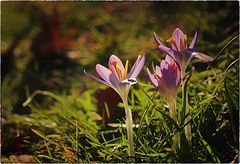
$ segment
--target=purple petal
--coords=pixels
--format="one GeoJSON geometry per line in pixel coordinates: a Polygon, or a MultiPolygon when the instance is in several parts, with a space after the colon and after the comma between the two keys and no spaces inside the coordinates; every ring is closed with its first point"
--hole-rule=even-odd
{"type": "Polygon", "coordinates": [[[130,77],[135,69],[137,65],[141,59],[141,56],[139,55],[136,60],[131,70],[128,75],[128,77],[130,77]]]}
{"type": "Polygon", "coordinates": [[[193,38],[189,47],[190,48],[194,48],[195,45],[198,38],[198,32],[197,29],[193,38]]]}
{"type": "MultiPolygon", "coordinates": [[[[175,60],[177,59],[175,59],[174,50],[172,50],[172,49],[165,46],[161,46],[159,45],[158,47],[159,51],[166,54],[170,56],[175,60]]],[[[178,52],[177,50],[176,52],[178,52]]]]}
{"type": "Polygon", "coordinates": [[[159,92],[163,95],[164,99],[168,93],[169,87],[165,80],[162,78],[161,77],[158,81],[158,88],[159,92]]]}
{"type": "MultiPolygon", "coordinates": [[[[190,52],[186,50],[180,52],[178,51],[174,51],[174,59],[176,62],[176,64],[182,68],[185,68],[188,62],[191,60],[192,56],[190,52]]],[[[184,71],[183,69],[182,71],[184,71]]]]}
{"type": "MultiPolygon", "coordinates": [[[[169,62],[167,63],[171,65],[172,65],[172,64],[176,66],[177,68],[176,67],[177,71],[177,76],[181,76],[180,75],[181,71],[180,73],[181,70],[180,68],[181,68],[178,62],[174,61],[172,58],[172,56],[171,58],[168,54],[165,58],[165,61],[169,62]]],[[[181,77],[179,77],[179,78],[180,78],[181,77]]]]}
{"type": "Polygon", "coordinates": [[[115,88],[119,86],[120,81],[119,81],[114,73],[111,73],[109,77],[109,80],[113,87],[115,87],[115,88]]]}
{"type": "Polygon", "coordinates": [[[105,82],[114,87],[118,86],[119,82],[119,81],[114,73],[113,74],[110,70],[103,66],[99,64],[96,65],[96,70],[99,75],[105,82]]]}
{"type": "Polygon", "coordinates": [[[141,71],[145,63],[146,57],[145,53],[142,57],[138,57],[128,76],[128,78],[136,78],[141,71]]]}
{"type": "Polygon", "coordinates": [[[169,65],[169,64],[166,60],[162,60],[160,63],[160,70],[162,71],[164,69],[168,69],[169,65]]]}
{"type": "Polygon", "coordinates": [[[175,74],[174,70],[170,67],[167,69],[164,68],[162,71],[162,76],[165,80],[168,85],[168,87],[173,88],[174,87],[175,89],[176,85],[176,79],[174,74],[175,74]]]}
{"type": "Polygon", "coordinates": [[[165,60],[166,61],[170,64],[174,64],[175,62],[170,55],[166,55],[165,60]]]}
{"type": "Polygon", "coordinates": [[[85,69],[84,71],[85,75],[97,81],[110,87],[114,87],[110,84],[112,83],[107,83],[107,82],[101,79],[96,77],[96,76],[86,73],[85,69]]]}
{"type": "Polygon", "coordinates": [[[190,49],[186,49],[186,50],[181,52],[182,59],[183,61],[181,62],[188,64],[192,58],[193,57],[192,52],[192,50],[190,49]]]}
{"type": "Polygon", "coordinates": [[[156,87],[158,87],[158,81],[157,80],[152,74],[147,67],[147,72],[150,82],[156,87]]]}
{"type": "Polygon", "coordinates": [[[198,58],[206,62],[214,61],[213,60],[213,58],[209,56],[199,52],[193,52],[192,54],[193,56],[198,58]]]}
{"type": "Polygon", "coordinates": [[[154,38],[157,44],[158,44],[158,48],[160,52],[170,55],[173,59],[174,57],[173,50],[172,49],[168,47],[163,44],[155,33],[154,34],[154,38]]]}
{"type": "Polygon", "coordinates": [[[172,43],[172,49],[176,50],[179,49],[177,50],[180,51],[181,49],[181,45],[180,44],[182,39],[183,41],[185,37],[183,32],[178,28],[176,28],[173,33],[172,35],[175,40],[177,48],[177,49],[175,47],[175,45],[174,47],[172,43]]]}
{"type": "Polygon", "coordinates": [[[100,64],[97,64],[96,66],[96,70],[99,75],[102,79],[108,83],[110,83],[109,78],[109,77],[112,72],[108,69],[100,64]]]}
{"type": "Polygon", "coordinates": [[[153,33],[154,37],[155,40],[158,45],[165,46],[161,41],[155,32],[153,33]]]}
{"type": "Polygon", "coordinates": [[[155,74],[156,74],[160,77],[162,77],[161,68],[160,67],[156,65],[155,70],[155,74]]]}
{"type": "Polygon", "coordinates": [[[182,59],[183,61],[183,57],[184,57],[182,52],[177,51],[173,50],[173,55],[171,57],[173,56],[173,58],[176,62],[181,63],[182,59]]]}

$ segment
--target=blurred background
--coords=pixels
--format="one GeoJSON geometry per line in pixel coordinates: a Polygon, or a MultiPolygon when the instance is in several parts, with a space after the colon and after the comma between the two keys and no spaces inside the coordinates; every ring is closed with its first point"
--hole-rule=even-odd
{"type": "MultiPolygon", "coordinates": [[[[116,94],[111,90],[107,90],[103,87],[85,76],[83,72],[84,68],[89,73],[95,73],[95,64],[100,63],[106,66],[110,55],[115,54],[124,61],[128,59],[132,65],[138,55],[149,54],[146,65],[150,66],[152,61],[160,61],[164,56],[158,50],[153,38],[153,32],[157,33],[163,41],[169,38],[176,27],[181,28],[188,36],[189,43],[197,28],[200,34],[196,49],[213,57],[217,55],[222,46],[226,44],[225,40],[237,34],[239,29],[239,5],[237,1],[227,2],[93,2],[1,2],[1,85],[2,132],[2,155],[7,156],[14,154],[23,154],[31,152],[30,144],[35,141],[28,138],[33,136],[30,127],[24,124],[26,116],[32,115],[32,108],[23,104],[27,99],[31,95],[37,90],[44,90],[65,95],[72,95],[81,97],[86,90],[92,89],[92,99],[97,105],[97,111],[104,107],[103,101],[108,101],[103,97],[110,94],[114,95],[111,101],[113,107],[120,101],[116,94]]],[[[48,107],[54,104],[51,98],[37,95],[31,103],[40,111],[49,110],[48,107]]],[[[195,65],[198,71],[204,70],[206,65],[196,62],[195,65]]],[[[141,73],[141,79],[146,82],[146,78],[145,73],[141,73]]],[[[104,119],[106,116],[98,111],[102,117],[104,122],[109,121],[104,119]]],[[[121,116],[122,112],[118,112],[115,116],[121,116]]],[[[225,63],[222,67],[230,63],[230,61],[225,63]]]]}

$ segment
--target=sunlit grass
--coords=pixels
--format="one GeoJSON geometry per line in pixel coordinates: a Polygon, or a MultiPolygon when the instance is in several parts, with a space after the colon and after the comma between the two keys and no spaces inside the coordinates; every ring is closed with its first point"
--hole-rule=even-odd
{"type": "MultiPolygon", "coordinates": [[[[186,3],[182,3],[177,6],[173,6],[168,10],[163,6],[146,2],[135,5],[130,3],[115,6],[110,4],[103,7],[100,2],[95,6],[91,3],[86,3],[86,6],[72,4],[66,7],[60,5],[61,12],[65,13],[67,24],[75,23],[79,29],[79,37],[71,49],[71,56],[76,65],[74,66],[69,62],[67,66],[48,72],[48,68],[41,72],[42,66],[35,62],[31,63],[32,54],[26,47],[30,46],[32,37],[38,28],[36,22],[30,31],[17,47],[13,69],[2,81],[2,135],[4,150],[9,154],[4,154],[2,161],[13,162],[8,158],[10,154],[28,154],[33,155],[35,161],[40,163],[53,162],[57,163],[114,162],[132,162],[143,163],[150,162],[154,163],[173,162],[210,162],[219,163],[237,161],[239,146],[239,64],[238,56],[239,50],[239,37],[238,32],[232,31],[236,25],[222,23],[225,17],[223,8],[217,11],[217,6],[203,5],[185,9],[186,3]],[[158,63],[164,57],[157,50],[152,37],[154,31],[161,34],[164,41],[174,28],[180,26],[193,33],[196,27],[200,27],[200,38],[197,49],[216,59],[211,63],[203,64],[197,60],[193,60],[188,68],[187,73],[194,66],[196,71],[189,74],[187,86],[189,98],[189,111],[190,121],[178,127],[173,119],[169,115],[169,110],[161,95],[148,81],[146,74],[146,67],[151,67],[151,62],[158,63]],[[135,157],[129,157],[127,151],[128,147],[125,117],[114,118],[114,110],[124,110],[123,103],[118,102],[116,109],[112,109],[106,102],[103,110],[111,123],[105,124],[97,104],[97,90],[106,88],[88,78],[83,74],[83,68],[92,73],[97,62],[107,66],[107,59],[112,54],[119,54],[122,59],[133,61],[136,56],[147,52],[148,57],[146,65],[138,79],[138,83],[130,89],[128,104],[133,113],[133,124],[135,152],[135,157]],[[172,149],[173,138],[175,134],[182,131],[184,127],[191,124],[192,135],[192,147],[188,146],[184,139],[183,149],[176,154],[172,149]],[[66,17],[70,9],[71,18],[66,17]],[[95,8],[97,14],[92,13],[92,8],[95,8]],[[17,145],[21,149],[16,153],[17,145]],[[20,113],[24,110],[24,114],[20,115],[15,113],[20,113]],[[113,124],[111,118],[115,119],[113,124]]],[[[5,12],[2,24],[7,24],[3,29],[2,43],[6,48],[10,45],[13,38],[22,29],[15,26],[20,21],[10,22],[22,8],[17,5],[13,7],[8,7],[4,10],[19,9],[9,15],[5,12]],[[7,26],[12,26],[8,30],[7,26]]],[[[20,17],[25,17],[19,25],[28,23],[26,17],[30,11],[24,10],[20,17]]],[[[181,91],[178,91],[177,108],[182,109],[181,91]]],[[[170,2],[164,5],[172,6],[170,2]]],[[[41,6],[38,2],[37,7],[41,6]]]]}

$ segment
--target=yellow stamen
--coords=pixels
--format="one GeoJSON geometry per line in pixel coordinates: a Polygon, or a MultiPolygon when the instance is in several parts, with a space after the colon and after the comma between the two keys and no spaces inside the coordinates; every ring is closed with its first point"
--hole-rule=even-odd
{"type": "Polygon", "coordinates": [[[186,44],[187,42],[187,35],[185,33],[184,38],[186,44]]]}
{"type": "Polygon", "coordinates": [[[128,66],[129,61],[127,60],[125,65],[124,72],[124,78],[126,79],[127,78],[128,66]]]}
{"type": "Polygon", "coordinates": [[[187,35],[185,33],[184,38],[184,43],[186,49],[187,47],[187,35]]]}

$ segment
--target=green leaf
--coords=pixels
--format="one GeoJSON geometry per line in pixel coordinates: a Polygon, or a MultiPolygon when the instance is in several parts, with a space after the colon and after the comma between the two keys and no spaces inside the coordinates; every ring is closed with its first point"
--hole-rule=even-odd
{"type": "Polygon", "coordinates": [[[37,130],[33,129],[31,129],[33,132],[42,138],[48,141],[49,139],[43,134],[37,130]]]}

